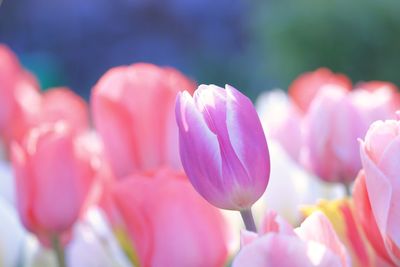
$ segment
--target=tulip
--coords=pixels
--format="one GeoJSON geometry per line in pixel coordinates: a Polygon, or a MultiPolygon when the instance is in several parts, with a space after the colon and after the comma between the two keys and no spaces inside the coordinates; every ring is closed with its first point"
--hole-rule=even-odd
{"type": "Polygon", "coordinates": [[[94,123],[104,142],[105,148],[114,173],[119,179],[136,171],[149,171],[165,165],[177,169],[181,169],[178,150],[178,131],[174,119],[174,102],[177,93],[182,90],[194,90],[194,83],[176,70],[168,68],[162,68],[154,65],[141,63],[128,66],[124,66],[113,68],[103,75],[93,89],[91,100],[94,123]]]}
{"type": "Polygon", "coordinates": [[[90,150],[79,136],[78,137],[67,123],[60,121],[52,124],[43,124],[31,130],[22,144],[14,143],[12,147],[12,159],[15,172],[16,184],[17,207],[23,224],[28,230],[37,235],[44,245],[49,245],[50,238],[60,237],[65,241],[72,226],[80,215],[87,200],[95,174],[95,164],[90,150]]]}
{"type": "Polygon", "coordinates": [[[361,114],[351,100],[345,89],[334,86],[329,86],[320,91],[313,101],[305,118],[306,122],[305,139],[306,153],[302,160],[305,165],[320,178],[328,182],[339,182],[348,184],[354,180],[361,166],[358,150],[357,138],[363,137],[365,125],[361,114]]]}
{"type": "Polygon", "coordinates": [[[228,246],[228,237],[225,223],[220,212],[201,198],[194,190],[185,176],[181,173],[169,170],[160,170],[155,173],[145,175],[136,174],[118,182],[113,191],[113,198],[115,202],[115,213],[121,220],[117,225],[118,220],[114,219],[115,232],[120,233],[119,238],[126,252],[134,263],[140,266],[223,266],[227,258],[228,246]],[[128,239],[123,233],[128,233],[128,239]]]}
{"type": "Polygon", "coordinates": [[[0,44],[0,127],[0,137],[2,137],[7,146],[11,140],[16,139],[21,140],[27,128],[30,126],[31,118],[40,108],[40,102],[39,87],[34,77],[20,66],[20,64],[16,56],[8,47],[0,44]]]}
{"type": "Polygon", "coordinates": [[[265,190],[268,183],[270,169],[267,143],[257,113],[250,100],[231,86],[226,85],[225,89],[212,85],[201,85],[194,94],[193,99],[187,91],[178,95],[176,106],[176,118],[179,130],[179,145],[182,164],[194,188],[209,202],[219,208],[243,211],[250,209],[251,205],[258,200],[265,190]]]}
{"type": "Polygon", "coordinates": [[[326,68],[320,68],[316,70],[311,72],[307,72],[301,75],[293,81],[288,90],[291,97],[301,110],[305,112],[307,111],[311,103],[314,98],[324,86],[338,86],[343,88],[347,91],[351,89],[351,82],[348,77],[342,74],[336,74],[332,72],[326,68]]]}
{"type": "Polygon", "coordinates": [[[249,266],[256,267],[274,266],[289,267],[312,267],[316,266],[323,267],[343,267],[350,266],[347,253],[343,245],[340,241],[328,219],[321,212],[316,212],[306,218],[299,228],[294,229],[281,218],[275,214],[270,212],[266,216],[260,236],[254,233],[242,232],[242,248],[234,260],[233,267],[249,266]]]}
{"type": "Polygon", "coordinates": [[[398,160],[400,152],[400,121],[391,120],[385,121],[378,121],[372,124],[367,133],[364,140],[360,142],[360,151],[363,168],[365,172],[365,186],[368,198],[363,198],[370,203],[372,213],[370,220],[375,220],[378,231],[382,237],[385,248],[391,259],[396,265],[400,265],[400,233],[399,229],[400,221],[399,207],[400,199],[400,181],[399,177],[400,169],[400,165],[398,160]]]}

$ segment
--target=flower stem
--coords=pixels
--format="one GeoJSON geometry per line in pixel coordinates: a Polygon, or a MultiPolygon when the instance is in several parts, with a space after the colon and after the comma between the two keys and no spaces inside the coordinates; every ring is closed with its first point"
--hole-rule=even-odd
{"type": "Polygon", "coordinates": [[[58,266],[59,267],[66,267],[65,260],[64,250],[62,246],[61,240],[59,235],[54,234],[51,239],[52,243],[52,246],[56,255],[58,266]]]}
{"type": "Polygon", "coordinates": [[[251,208],[248,209],[240,211],[240,213],[241,215],[246,228],[246,230],[254,232],[258,232],[257,231],[253,216],[251,209],[251,208]]]}

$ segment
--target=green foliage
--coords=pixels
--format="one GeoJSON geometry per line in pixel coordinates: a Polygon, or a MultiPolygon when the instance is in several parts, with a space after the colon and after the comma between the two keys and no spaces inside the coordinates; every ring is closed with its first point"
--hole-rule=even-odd
{"type": "Polygon", "coordinates": [[[254,6],[253,27],[258,47],[264,62],[260,71],[269,75],[271,79],[277,82],[276,86],[285,87],[300,73],[323,66],[329,67],[337,72],[342,72],[350,76],[353,81],[368,80],[388,80],[400,85],[400,50],[400,1],[396,0],[297,0],[263,1],[259,0],[254,6]]]}

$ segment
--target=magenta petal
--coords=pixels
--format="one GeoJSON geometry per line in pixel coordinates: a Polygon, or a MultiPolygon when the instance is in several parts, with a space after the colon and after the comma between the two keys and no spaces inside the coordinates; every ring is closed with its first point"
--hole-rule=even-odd
{"type": "Polygon", "coordinates": [[[227,116],[226,123],[229,135],[230,142],[237,156],[246,170],[248,177],[241,177],[241,179],[247,178],[243,181],[242,186],[249,186],[253,191],[254,196],[257,200],[262,195],[265,190],[269,180],[270,162],[267,143],[258,115],[251,101],[245,96],[232,87],[233,86],[226,85],[227,99],[227,116]]]}
{"type": "Polygon", "coordinates": [[[208,127],[201,114],[195,106],[194,101],[186,90],[185,92],[178,94],[175,112],[179,130],[180,153],[183,167],[196,190],[205,198],[213,204],[219,206],[224,205],[223,201],[219,198],[224,190],[221,178],[221,160],[219,152],[219,144],[216,136],[208,127]],[[212,181],[208,177],[215,177],[212,181]]]}

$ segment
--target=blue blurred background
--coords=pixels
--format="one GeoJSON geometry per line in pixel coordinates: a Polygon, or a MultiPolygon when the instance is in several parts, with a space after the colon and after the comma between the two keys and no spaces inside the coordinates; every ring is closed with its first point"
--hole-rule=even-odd
{"type": "Polygon", "coordinates": [[[0,42],[6,43],[18,54],[24,65],[38,76],[43,87],[67,85],[88,99],[91,88],[105,71],[113,66],[143,61],[177,68],[200,83],[232,84],[254,98],[260,91],[276,87],[285,88],[298,74],[324,66],[349,75],[354,81],[365,80],[388,80],[400,85],[400,29],[400,0],[331,0],[327,1],[315,0],[251,0],[60,0],[0,0],[0,42]]]}

